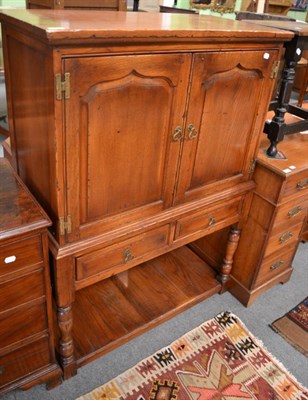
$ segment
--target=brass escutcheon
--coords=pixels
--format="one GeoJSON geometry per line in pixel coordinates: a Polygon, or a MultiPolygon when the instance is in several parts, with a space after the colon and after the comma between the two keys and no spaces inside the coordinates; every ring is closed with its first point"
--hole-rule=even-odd
{"type": "Polygon", "coordinates": [[[133,256],[131,251],[130,249],[126,249],[124,252],[124,263],[127,263],[133,260],[134,256],[133,256]]]}
{"type": "Polygon", "coordinates": [[[209,226],[214,225],[216,222],[214,215],[210,215],[209,218],[209,226]]]}

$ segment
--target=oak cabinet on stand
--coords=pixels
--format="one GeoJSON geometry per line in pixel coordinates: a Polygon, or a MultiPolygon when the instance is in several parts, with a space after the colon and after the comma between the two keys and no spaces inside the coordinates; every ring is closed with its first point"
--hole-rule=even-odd
{"type": "Polygon", "coordinates": [[[4,11],[0,16],[2,27],[13,158],[19,173],[47,211],[53,222],[49,238],[49,245],[53,260],[53,271],[59,331],[58,348],[65,379],[75,374],[77,368],[192,305],[222,290],[228,279],[239,236],[237,225],[246,209],[246,198],[254,186],[250,177],[274,82],[273,71],[280,56],[283,41],[292,38],[290,33],[212,17],[142,13],[66,12],[62,20],[59,14],[40,10],[18,12],[4,11]],[[186,245],[208,234],[231,226],[227,249],[218,275],[186,245]]]}
{"type": "Polygon", "coordinates": [[[50,220],[35,201],[5,159],[0,159],[0,289],[1,293],[0,302],[0,396],[12,389],[20,388],[26,389],[38,383],[47,382],[50,388],[61,382],[61,371],[55,359],[53,322],[52,321],[52,306],[48,259],[47,228],[50,224],[50,220]]]}

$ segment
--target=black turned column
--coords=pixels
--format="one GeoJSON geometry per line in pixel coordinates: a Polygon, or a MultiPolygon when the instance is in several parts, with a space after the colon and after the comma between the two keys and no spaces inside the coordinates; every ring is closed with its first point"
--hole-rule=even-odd
{"type": "Polygon", "coordinates": [[[285,120],[285,113],[287,112],[292,90],[295,74],[295,67],[301,56],[304,46],[305,38],[295,35],[292,41],[285,43],[285,54],[284,58],[285,62],[284,68],[282,74],[282,78],[278,98],[276,101],[275,115],[271,121],[265,124],[264,131],[267,135],[270,141],[270,145],[267,151],[267,155],[271,157],[275,157],[278,151],[277,148],[277,143],[283,139],[285,132],[286,125],[285,120]]]}

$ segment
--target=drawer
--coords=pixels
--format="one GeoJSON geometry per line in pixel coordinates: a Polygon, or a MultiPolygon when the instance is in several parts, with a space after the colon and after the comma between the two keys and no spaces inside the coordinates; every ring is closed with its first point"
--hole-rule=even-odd
{"type": "Polygon", "coordinates": [[[257,277],[255,281],[255,286],[262,284],[270,280],[284,271],[290,268],[294,257],[296,248],[298,244],[294,243],[290,248],[288,245],[288,251],[281,253],[282,252],[275,253],[264,259],[262,264],[260,267],[257,277]]]}
{"type": "Polygon", "coordinates": [[[214,227],[218,226],[222,227],[223,223],[227,222],[228,224],[236,222],[239,216],[241,208],[242,203],[242,199],[236,199],[238,200],[221,205],[217,208],[209,209],[197,212],[189,216],[179,219],[176,224],[175,239],[178,239],[201,232],[213,229],[214,227]]]}
{"type": "Polygon", "coordinates": [[[48,336],[39,340],[14,350],[0,357],[0,387],[13,382],[25,376],[29,376],[33,372],[50,364],[49,355],[50,354],[49,347],[48,336]]]}
{"type": "Polygon", "coordinates": [[[0,348],[10,345],[47,329],[47,316],[45,303],[36,304],[18,307],[19,308],[0,314],[0,348]]]}
{"type": "Polygon", "coordinates": [[[284,198],[288,196],[291,196],[296,193],[304,192],[308,195],[308,170],[306,170],[299,173],[294,174],[287,177],[286,182],[282,191],[282,195],[284,198]]]}
{"type": "Polygon", "coordinates": [[[31,237],[20,240],[17,240],[8,244],[0,246],[0,275],[5,275],[16,271],[22,269],[26,267],[40,262],[43,260],[40,236],[36,235],[31,237]]]}
{"type": "Polygon", "coordinates": [[[19,277],[15,279],[10,280],[0,284],[0,313],[8,309],[16,307],[25,303],[44,296],[45,291],[44,278],[44,270],[39,270],[30,274],[24,275],[19,277]]]}
{"type": "Polygon", "coordinates": [[[169,236],[169,225],[166,225],[134,237],[117,244],[78,258],[76,268],[76,275],[77,281],[102,273],[104,273],[104,278],[136,265],[144,259],[150,253],[168,246],[169,236]]]}
{"type": "Polygon", "coordinates": [[[274,224],[272,228],[272,234],[275,235],[278,231],[282,225],[288,226],[292,226],[297,224],[303,221],[306,215],[308,208],[308,198],[307,194],[296,198],[292,200],[287,203],[280,206],[275,217],[274,224]]]}
{"type": "Polygon", "coordinates": [[[277,251],[282,251],[286,248],[284,247],[295,243],[297,243],[299,239],[299,235],[301,231],[302,227],[302,223],[296,225],[279,232],[275,235],[272,235],[269,240],[265,251],[264,257],[266,257],[271,254],[277,251]]]}

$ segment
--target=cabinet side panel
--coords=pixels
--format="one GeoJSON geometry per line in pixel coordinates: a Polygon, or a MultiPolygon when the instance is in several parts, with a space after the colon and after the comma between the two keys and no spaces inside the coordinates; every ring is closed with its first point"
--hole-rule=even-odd
{"type": "Polygon", "coordinates": [[[49,212],[51,208],[52,198],[50,183],[53,172],[51,165],[51,154],[52,150],[50,130],[53,128],[49,122],[52,115],[51,98],[52,100],[51,89],[48,85],[49,67],[47,54],[12,36],[6,36],[6,42],[9,68],[8,99],[10,103],[9,112],[11,112],[10,127],[16,159],[19,174],[44,208],[49,212]]]}

